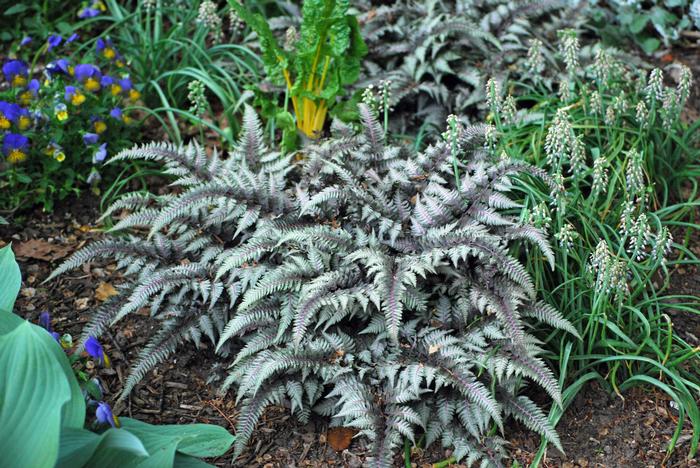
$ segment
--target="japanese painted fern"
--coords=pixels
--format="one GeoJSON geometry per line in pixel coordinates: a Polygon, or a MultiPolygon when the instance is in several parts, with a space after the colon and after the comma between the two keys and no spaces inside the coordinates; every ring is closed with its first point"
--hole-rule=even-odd
{"type": "Polygon", "coordinates": [[[539,170],[516,160],[493,160],[483,145],[486,126],[459,127],[452,144],[438,143],[418,155],[403,147],[390,145],[370,109],[360,106],[362,129],[358,134],[336,121],[332,138],[307,148],[300,163],[264,147],[259,120],[251,109],[246,110],[243,135],[236,151],[225,160],[215,154],[208,159],[201,147],[152,144],[122,152],[117,158],[162,160],[179,190],[168,196],[130,194],[114,204],[108,213],[129,212],[113,229],[131,233],[93,244],[72,256],[54,276],[99,256],[117,259],[129,282],[122,286],[120,294],[96,313],[83,335],[96,335],[128,314],[147,307],[158,329],[133,367],[123,395],[184,340],[210,340],[230,368],[222,390],[234,387],[242,408],[238,420],[236,453],[240,455],[267,405],[288,403],[292,412],[305,421],[313,411],[331,418],[331,425],[353,426],[372,441],[372,467],[394,466],[393,453],[405,436],[414,441],[423,432],[427,441],[454,448],[455,457],[498,467],[505,454],[501,433],[507,417],[512,416],[560,447],[559,439],[542,411],[521,391],[531,382],[542,387],[558,405],[562,399],[556,379],[539,357],[538,341],[530,334],[531,322],[539,321],[576,333],[556,310],[536,300],[531,278],[508,250],[513,243],[532,242],[551,258],[551,251],[542,231],[517,222],[518,207],[508,198],[509,177],[525,172],[547,179],[539,170]],[[465,161],[454,174],[455,155],[465,161]]]}

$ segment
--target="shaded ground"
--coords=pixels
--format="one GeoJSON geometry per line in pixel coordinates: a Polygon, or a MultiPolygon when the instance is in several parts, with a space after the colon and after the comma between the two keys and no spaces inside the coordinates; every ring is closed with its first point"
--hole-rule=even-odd
{"type": "MultiPolygon", "coordinates": [[[[84,324],[110,287],[120,281],[119,275],[113,274],[116,265],[105,263],[90,263],[47,284],[40,284],[62,259],[88,242],[102,237],[94,223],[99,214],[94,198],[84,196],[81,200],[63,204],[52,214],[35,213],[13,226],[0,226],[0,245],[12,241],[23,273],[23,288],[15,311],[35,322],[42,310],[50,310],[54,319],[53,327],[61,333],[70,333],[77,339],[84,324]]],[[[550,449],[543,466],[582,467],[604,466],[609,467],[663,466],[667,446],[677,423],[677,414],[665,394],[652,390],[637,389],[625,394],[625,400],[611,395],[595,384],[582,393],[564,417],[558,428],[567,456],[550,449]]],[[[118,413],[154,423],[180,423],[203,422],[221,425],[234,432],[237,413],[232,396],[220,397],[206,384],[214,358],[212,350],[184,346],[178,354],[147,376],[126,401],[114,406],[118,413]]],[[[361,467],[367,455],[366,441],[354,439],[348,449],[340,451],[333,450],[338,434],[329,433],[325,422],[319,419],[302,426],[283,408],[271,408],[265,414],[246,451],[235,465],[267,468],[312,466],[317,467],[361,467]]],[[[125,380],[130,363],[145,340],[148,323],[136,314],[101,339],[113,361],[113,369],[96,369],[106,388],[107,400],[113,404],[125,380]]],[[[513,441],[512,454],[521,465],[531,462],[540,440],[514,422],[508,426],[508,438],[513,441]]],[[[412,458],[413,466],[424,467],[448,458],[450,454],[436,446],[426,451],[414,451],[412,458]]],[[[698,462],[685,460],[689,446],[690,430],[686,427],[680,439],[680,447],[664,466],[696,466],[698,462]]],[[[686,291],[698,291],[700,281],[694,269],[687,268],[675,283],[686,291]]],[[[700,336],[700,317],[686,318],[676,317],[686,330],[678,330],[688,338],[700,336]]],[[[234,466],[228,456],[212,462],[222,466],[234,466]]],[[[396,466],[403,466],[402,457],[397,457],[396,466]]]]}

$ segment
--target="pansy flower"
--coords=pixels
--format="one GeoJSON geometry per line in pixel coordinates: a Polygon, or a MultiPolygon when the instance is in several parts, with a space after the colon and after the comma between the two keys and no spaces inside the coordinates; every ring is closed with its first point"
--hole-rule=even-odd
{"type": "Polygon", "coordinates": [[[44,152],[46,155],[51,157],[59,162],[63,162],[66,157],[62,147],[53,141],[45,148],[44,152]]]}
{"type": "Polygon", "coordinates": [[[122,90],[121,86],[117,80],[110,76],[106,75],[102,77],[101,83],[102,87],[106,89],[108,88],[113,96],[116,96],[120,94],[122,90]]]}
{"type": "Polygon", "coordinates": [[[77,33],[73,33],[66,41],[66,45],[67,44],[79,39],[79,35],[77,33]]]}
{"type": "Polygon", "coordinates": [[[100,402],[96,410],[96,418],[99,423],[104,424],[108,424],[115,428],[120,428],[120,423],[118,419],[112,412],[111,408],[108,404],[104,402],[100,402]]]}
{"type": "Polygon", "coordinates": [[[99,15],[106,10],[106,6],[102,0],[93,0],[90,5],[83,8],[78,12],[78,17],[82,19],[95,17],[99,15]]]}
{"type": "Polygon", "coordinates": [[[50,35],[47,42],[48,44],[48,51],[50,51],[54,48],[60,45],[63,40],[63,38],[59,35],[50,35]]]}
{"type": "Polygon", "coordinates": [[[88,354],[106,367],[110,367],[110,362],[108,357],[104,351],[102,345],[98,341],[98,340],[91,336],[89,336],[85,343],[85,349],[88,354]]]}
{"type": "Polygon", "coordinates": [[[84,94],[80,90],[73,86],[65,86],[64,100],[71,102],[74,106],[78,106],[85,102],[86,98],[84,94]]]}
{"type": "Polygon", "coordinates": [[[36,79],[32,79],[28,84],[26,90],[19,94],[18,98],[21,104],[26,106],[30,104],[33,98],[35,98],[38,96],[38,92],[40,88],[40,82],[36,79]]]}
{"type": "Polygon", "coordinates": [[[110,116],[115,119],[118,120],[122,120],[123,118],[123,114],[122,110],[118,107],[114,107],[110,112],[110,116]]]}
{"type": "Polygon", "coordinates": [[[54,108],[54,114],[59,121],[62,122],[68,119],[68,115],[67,106],[63,103],[58,103],[54,108]]]}
{"type": "Polygon", "coordinates": [[[102,162],[106,159],[107,155],[107,148],[106,150],[107,143],[102,143],[97,150],[93,155],[93,164],[97,163],[102,162]]]}
{"type": "Polygon", "coordinates": [[[45,311],[40,314],[39,319],[39,325],[43,328],[58,342],[60,341],[60,335],[56,332],[52,330],[51,323],[51,319],[50,315],[48,311],[45,311]]]}
{"type": "Polygon", "coordinates": [[[100,90],[100,81],[102,76],[98,67],[91,64],[80,64],[75,66],[74,73],[75,78],[84,85],[87,90],[92,92],[100,90]]]}
{"type": "Polygon", "coordinates": [[[126,92],[130,100],[134,101],[138,100],[141,96],[140,92],[134,89],[132,81],[127,77],[120,80],[120,86],[124,92],[126,92]]]}
{"type": "Polygon", "coordinates": [[[99,139],[99,135],[95,133],[85,133],[83,136],[83,141],[85,145],[90,145],[95,144],[97,143],[99,139]]]}
{"type": "Polygon", "coordinates": [[[97,185],[101,180],[101,176],[99,172],[94,168],[93,168],[90,173],[86,181],[89,185],[97,185]]]}
{"type": "Polygon", "coordinates": [[[101,13],[99,9],[94,8],[90,7],[85,7],[87,8],[82,8],[78,13],[78,18],[83,19],[96,17],[97,16],[101,13]]]}
{"type": "Polygon", "coordinates": [[[100,118],[92,115],[91,120],[90,118],[95,133],[100,134],[102,134],[105,130],[106,132],[107,127],[106,123],[100,118]]]}
{"type": "Polygon", "coordinates": [[[11,127],[12,123],[17,122],[18,118],[19,118],[20,108],[17,104],[4,101],[0,101],[0,129],[5,130],[9,129],[11,127]]]}
{"type": "Polygon", "coordinates": [[[8,133],[3,136],[2,151],[10,165],[11,164],[16,164],[24,161],[27,157],[27,149],[29,145],[29,141],[27,137],[20,134],[8,133]]]}
{"type": "Polygon", "coordinates": [[[117,120],[119,120],[125,123],[126,124],[130,124],[132,121],[131,117],[123,113],[123,111],[118,107],[114,107],[110,112],[110,116],[117,120]]]}
{"type": "Polygon", "coordinates": [[[31,36],[26,36],[21,40],[20,45],[20,47],[23,47],[31,43],[33,39],[32,38],[31,36]]]}
{"type": "Polygon", "coordinates": [[[67,59],[59,59],[54,61],[50,62],[46,65],[46,71],[50,77],[59,74],[69,75],[71,68],[67,59]]]}
{"type": "Polygon", "coordinates": [[[107,38],[107,39],[98,38],[96,42],[96,49],[97,53],[101,55],[108,60],[112,61],[118,57],[118,53],[111,39],[107,38]]]}
{"type": "Polygon", "coordinates": [[[100,81],[101,87],[105,88],[109,87],[115,83],[115,79],[108,75],[103,75],[100,81]]]}
{"type": "Polygon", "coordinates": [[[6,80],[11,83],[12,86],[19,87],[27,85],[28,75],[28,68],[26,63],[20,60],[10,60],[3,65],[2,70],[6,80]]]}
{"type": "Polygon", "coordinates": [[[17,125],[20,130],[25,130],[31,126],[32,122],[29,111],[25,108],[18,107],[18,112],[17,125]]]}
{"type": "Polygon", "coordinates": [[[132,88],[129,92],[129,100],[133,102],[137,101],[141,96],[141,94],[139,91],[134,88],[132,88]]]}

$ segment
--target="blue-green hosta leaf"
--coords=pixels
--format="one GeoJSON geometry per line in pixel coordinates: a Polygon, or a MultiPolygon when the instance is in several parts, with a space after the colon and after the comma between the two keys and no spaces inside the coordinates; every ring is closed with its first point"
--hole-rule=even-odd
{"type": "Polygon", "coordinates": [[[176,454],[174,463],[173,468],[204,468],[212,466],[196,458],[189,456],[180,454],[176,454]]]}
{"type": "Polygon", "coordinates": [[[12,313],[15,301],[20,289],[21,283],[21,276],[18,264],[15,260],[14,254],[11,249],[11,244],[0,249],[0,312],[12,313]]]}
{"type": "Polygon", "coordinates": [[[61,433],[59,457],[55,468],[71,468],[87,466],[112,467],[118,467],[135,466],[141,461],[146,459],[149,455],[142,443],[135,435],[126,430],[111,428],[101,434],[97,434],[81,428],[66,428],[61,433]]]}
{"type": "Polygon", "coordinates": [[[142,441],[150,456],[147,460],[143,460],[138,466],[143,467],[159,467],[172,466],[177,453],[194,457],[213,457],[223,455],[230,448],[235,438],[222,427],[203,424],[179,425],[166,425],[156,426],[128,418],[121,418],[122,427],[137,436],[142,441]]]}
{"type": "MultiPolygon", "coordinates": [[[[53,347],[59,346],[47,332],[25,321],[17,326],[10,332],[0,336],[0,425],[0,451],[7,466],[28,467],[38,467],[53,466],[58,455],[62,408],[71,398],[71,387],[62,368],[57,362],[53,347]]],[[[0,316],[1,321],[10,315],[0,316]]]]}

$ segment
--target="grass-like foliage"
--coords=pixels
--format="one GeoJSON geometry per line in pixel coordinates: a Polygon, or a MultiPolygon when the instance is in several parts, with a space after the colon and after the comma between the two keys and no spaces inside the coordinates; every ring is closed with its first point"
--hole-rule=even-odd
{"type": "Polygon", "coordinates": [[[121,153],[116,159],[162,160],[180,192],[164,196],[133,194],[119,199],[107,214],[128,210],[128,214],[113,229],[131,234],[100,241],[74,254],[53,276],[98,257],[116,258],[127,279],[118,296],[95,312],[84,336],[97,335],[130,313],[147,307],[157,330],[133,367],[123,395],[183,341],[209,339],[231,366],[222,389],[234,386],[242,408],[237,427],[237,453],[241,453],[266,405],[289,402],[292,412],[305,421],[313,411],[330,417],[333,425],[355,426],[372,441],[372,466],[393,466],[393,452],[405,436],[414,441],[419,434],[453,448],[455,457],[498,467],[504,454],[504,440],[500,437],[506,417],[512,416],[560,447],[558,438],[543,412],[522,391],[531,381],[548,393],[558,407],[562,398],[557,380],[541,359],[539,343],[530,332],[536,323],[577,333],[554,308],[536,300],[535,282],[508,249],[526,244],[555,261],[544,232],[506,212],[516,206],[508,196],[512,178],[526,173],[550,181],[545,172],[519,160],[491,158],[484,146],[488,126],[462,126],[453,121],[446,139],[420,153],[389,144],[371,109],[360,106],[361,132],[335,122],[334,137],[305,149],[303,161],[292,165],[291,156],[269,151],[263,143],[261,126],[252,108],[246,111],[243,137],[229,158],[207,157],[201,148],[151,144],[121,153]]]}
{"type": "Polygon", "coordinates": [[[228,8],[219,9],[214,2],[206,0],[183,3],[162,0],[127,2],[104,0],[109,12],[86,21],[103,28],[103,35],[108,35],[125,54],[132,58],[130,65],[133,79],[143,84],[144,105],[137,108],[159,121],[168,134],[170,141],[180,143],[190,136],[182,121],[187,121],[199,127],[216,132],[228,147],[232,145],[238,132],[245,86],[255,81],[259,60],[241,41],[239,24],[232,20],[225,24],[222,19],[228,16],[228,8]],[[193,82],[198,82],[205,96],[203,108],[190,100],[193,82]]]}
{"type": "MultiPolygon", "coordinates": [[[[696,259],[681,243],[673,243],[672,230],[681,240],[697,205],[698,149],[692,139],[700,123],[686,124],[679,118],[691,90],[692,77],[689,69],[681,66],[678,87],[665,87],[662,70],[656,69],[647,74],[616,59],[613,51],[597,48],[595,59],[588,63],[579,61],[578,40],[572,31],[563,31],[557,57],[564,77],[559,84],[559,96],[554,96],[539,83],[510,83],[501,87],[496,80],[486,86],[491,115],[499,141],[493,151],[520,158],[548,171],[558,187],[553,191],[537,181],[524,178],[517,186],[527,210],[523,217],[554,235],[555,270],[548,268],[547,262],[530,252],[522,251],[538,290],[544,291],[547,303],[559,309],[584,339],[572,345],[563,334],[544,332],[550,357],[559,361],[561,375],[566,375],[565,405],[571,402],[583,383],[592,379],[606,380],[617,393],[635,384],[651,384],[666,392],[680,407],[679,425],[670,445],[672,451],[686,417],[690,418],[695,428],[689,456],[695,453],[700,435],[700,412],[695,401],[699,387],[697,351],[674,332],[669,311],[700,314],[697,298],[669,293],[669,269],[696,259]],[[509,89],[517,95],[504,97],[500,89],[509,89]]],[[[552,423],[558,420],[562,411],[553,408],[552,423]]],[[[528,54],[537,62],[536,50],[528,54]]]]}

